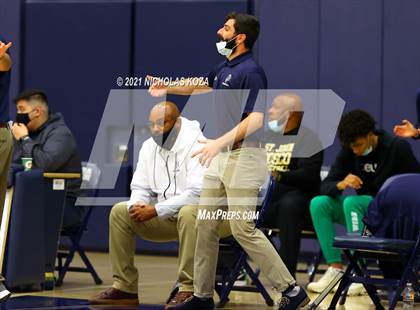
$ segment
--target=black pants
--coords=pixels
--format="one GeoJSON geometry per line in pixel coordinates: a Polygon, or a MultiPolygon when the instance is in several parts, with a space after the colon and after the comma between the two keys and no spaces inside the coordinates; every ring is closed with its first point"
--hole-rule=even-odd
{"type": "Polygon", "coordinates": [[[300,247],[300,238],[302,229],[306,227],[310,226],[310,220],[309,205],[311,197],[299,190],[295,190],[284,192],[279,192],[275,190],[266,217],[265,226],[267,227],[279,229],[280,248],[279,253],[290,273],[295,277],[295,275],[300,247]]]}

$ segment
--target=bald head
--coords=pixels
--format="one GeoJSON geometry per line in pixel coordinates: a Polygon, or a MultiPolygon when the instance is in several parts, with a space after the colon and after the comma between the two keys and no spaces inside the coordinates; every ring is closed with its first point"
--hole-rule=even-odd
{"type": "Polygon", "coordinates": [[[169,101],[166,101],[156,104],[151,110],[149,119],[153,118],[156,119],[160,118],[169,119],[175,119],[179,117],[180,113],[178,108],[173,102],[169,101]]]}
{"type": "Polygon", "coordinates": [[[303,110],[303,106],[301,98],[297,94],[291,93],[284,93],[274,98],[272,105],[274,106],[278,106],[282,111],[283,112],[288,111],[290,112],[295,111],[299,111],[303,110]]]}
{"type": "Polygon", "coordinates": [[[178,107],[172,102],[168,101],[164,101],[157,104],[152,108],[149,117],[149,123],[150,129],[152,136],[157,144],[165,147],[166,142],[166,148],[170,149],[174,143],[177,137],[180,130],[181,125],[181,121],[180,114],[178,107]]]}
{"type": "Polygon", "coordinates": [[[303,104],[300,96],[294,93],[283,93],[274,98],[271,106],[268,111],[269,121],[273,121],[276,120],[280,122],[287,121],[284,131],[285,133],[294,129],[299,126],[302,120],[303,114],[303,104]]]}

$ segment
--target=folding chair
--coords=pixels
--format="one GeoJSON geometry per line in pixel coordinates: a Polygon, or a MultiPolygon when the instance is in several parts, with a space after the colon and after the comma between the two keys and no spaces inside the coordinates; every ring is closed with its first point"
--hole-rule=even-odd
{"type": "MultiPolygon", "coordinates": [[[[62,231],[61,235],[69,238],[71,242],[71,246],[68,251],[60,250],[57,255],[57,261],[58,261],[56,269],[59,273],[59,276],[55,284],[57,286],[61,286],[67,271],[78,272],[87,272],[91,274],[96,284],[102,284],[103,282],[98,275],[90,261],[86,255],[85,251],[81,245],[81,239],[84,233],[87,229],[87,227],[93,208],[92,206],[84,207],[84,214],[80,225],[78,228],[70,230],[62,231]],[[69,267],[72,261],[76,252],[78,253],[86,267],[69,267]],[[63,259],[65,259],[64,265],[63,263],[63,259]]],[[[97,185],[99,181],[101,172],[96,164],[86,162],[82,162],[82,184],[81,189],[87,189],[83,195],[83,197],[90,193],[90,197],[96,197],[97,193],[97,185]]]]}
{"type": "MultiPolygon", "coordinates": [[[[227,238],[220,242],[220,253],[227,252],[229,256],[229,260],[235,261],[232,271],[228,266],[223,266],[223,262],[219,259],[218,266],[219,275],[216,279],[215,291],[220,295],[220,300],[217,306],[219,308],[223,308],[228,301],[228,296],[232,290],[241,291],[256,292],[260,292],[268,306],[273,306],[273,300],[259,279],[258,271],[254,271],[247,260],[248,256],[247,254],[237,242],[234,238],[227,238]],[[246,271],[247,275],[251,278],[254,285],[252,286],[233,286],[238,277],[242,269],[246,271]],[[220,270],[223,274],[219,274],[220,270]]],[[[260,209],[259,217],[256,221],[256,229],[260,228],[263,223],[264,217],[269,205],[276,181],[270,176],[267,187],[266,193],[261,192],[259,196],[264,197],[262,205],[260,209]]]]}
{"type": "MultiPolygon", "coordinates": [[[[380,230],[376,232],[377,237],[364,235],[360,236],[351,235],[336,237],[334,243],[335,247],[342,249],[349,263],[345,272],[338,276],[318,298],[307,309],[315,309],[336,284],[340,283],[328,309],[334,309],[342,295],[340,304],[344,304],[346,295],[345,290],[353,283],[362,283],[377,309],[384,309],[377,294],[376,288],[378,285],[389,289],[389,304],[388,309],[395,309],[402,291],[408,282],[412,282],[414,290],[420,292],[419,272],[420,246],[420,218],[419,205],[411,205],[400,202],[388,204],[392,207],[382,207],[381,200],[377,198],[369,207],[371,209],[373,204],[378,204],[382,208],[381,213],[382,218],[376,223],[380,225],[380,230]],[[382,262],[386,261],[402,263],[402,275],[395,279],[372,277],[366,266],[366,260],[373,260],[382,262]],[[383,233],[387,235],[396,236],[396,238],[383,238],[379,236],[383,233]]],[[[407,186],[417,187],[419,176],[416,182],[407,182],[407,186]]],[[[392,186],[393,180],[385,185],[392,186]]]]}

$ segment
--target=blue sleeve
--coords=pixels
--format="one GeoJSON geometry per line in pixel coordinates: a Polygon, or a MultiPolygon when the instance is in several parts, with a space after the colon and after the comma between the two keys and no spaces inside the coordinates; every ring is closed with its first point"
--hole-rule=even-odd
{"type": "Polygon", "coordinates": [[[212,88],[213,88],[214,82],[215,77],[216,79],[217,74],[220,70],[221,64],[220,64],[215,67],[209,72],[208,71],[205,75],[208,79],[208,86],[212,88]]]}
{"type": "Polygon", "coordinates": [[[244,113],[259,112],[264,113],[266,110],[265,93],[267,85],[265,77],[259,73],[255,72],[250,72],[252,73],[247,73],[241,83],[240,89],[249,90],[249,94],[243,111],[244,113]]]}
{"type": "Polygon", "coordinates": [[[209,87],[213,88],[213,82],[216,75],[214,70],[211,71],[206,73],[204,76],[207,77],[208,81],[208,85],[209,87]]]}

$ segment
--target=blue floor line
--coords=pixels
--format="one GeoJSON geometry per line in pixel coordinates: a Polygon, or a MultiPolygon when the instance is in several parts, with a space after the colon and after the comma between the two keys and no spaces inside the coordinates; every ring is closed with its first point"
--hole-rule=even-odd
{"type": "Polygon", "coordinates": [[[112,309],[125,310],[133,310],[137,309],[146,310],[160,310],[165,307],[161,305],[150,305],[128,306],[122,306],[108,305],[104,306],[98,305],[89,305],[87,300],[66,298],[49,297],[39,296],[20,296],[18,297],[14,297],[1,304],[0,305],[0,310],[31,310],[74,309],[82,310],[86,309],[97,310],[108,310],[112,309]]]}

